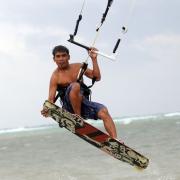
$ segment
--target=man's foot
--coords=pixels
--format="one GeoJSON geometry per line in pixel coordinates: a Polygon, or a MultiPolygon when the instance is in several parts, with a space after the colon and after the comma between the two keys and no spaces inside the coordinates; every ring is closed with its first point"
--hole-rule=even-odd
{"type": "Polygon", "coordinates": [[[76,122],[77,124],[75,125],[80,125],[78,126],[83,127],[84,124],[83,119],[80,115],[76,114],[73,114],[73,117],[74,115],[77,119],[76,122]]]}

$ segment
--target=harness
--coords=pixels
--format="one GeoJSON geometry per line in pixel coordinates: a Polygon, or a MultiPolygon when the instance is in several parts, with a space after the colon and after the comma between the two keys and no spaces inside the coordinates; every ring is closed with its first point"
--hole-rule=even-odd
{"type": "MultiPolygon", "coordinates": [[[[92,92],[90,88],[94,85],[95,81],[95,79],[92,79],[92,85],[88,86],[84,83],[82,81],[80,84],[82,93],[84,97],[90,101],[91,101],[91,98],[92,92]]],[[[64,99],[66,93],[67,87],[63,87],[59,85],[58,84],[57,91],[58,92],[55,98],[55,103],[59,97],[60,98],[60,102],[62,106],[63,105],[64,99]]]]}
{"type": "Polygon", "coordinates": [[[57,87],[57,92],[58,92],[55,98],[54,102],[56,102],[58,98],[60,98],[60,102],[62,106],[64,99],[67,88],[68,87],[63,87],[59,85],[57,87]]]}
{"type": "MultiPolygon", "coordinates": [[[[90,101],[91,101],[91,97],[92,93],[91,89],[94,84],[96,80],[95,76],[93,79],[92,77],[92,84],[88,86],[84,83],[83,78],[83,76],[87,68],[87,64],[85,63],[83,63],[79,73],[78,76],[77,81],[80,85],[81,89],[81,91],[84,97],[90,101]]],[[[63,105],[64,99],[66,92],[68,86],[64,87],[63,87],[59,85],[58,84],[57,91],[58,92],[55,98],[55,103],[59,97],[60,98],[60,102],[62,106],[63,105]]]]}

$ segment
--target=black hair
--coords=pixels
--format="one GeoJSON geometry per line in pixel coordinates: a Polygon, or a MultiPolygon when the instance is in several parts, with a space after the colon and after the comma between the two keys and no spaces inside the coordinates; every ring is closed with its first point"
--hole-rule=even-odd
{"type": "Polygon", "coordinates": [[[54,55],[58,52],[66,52],[69,56],[69,49],[67,47],[60,45],[56,46],[55,46],[52,51],[53,56],[56,56],[54,55]]]}

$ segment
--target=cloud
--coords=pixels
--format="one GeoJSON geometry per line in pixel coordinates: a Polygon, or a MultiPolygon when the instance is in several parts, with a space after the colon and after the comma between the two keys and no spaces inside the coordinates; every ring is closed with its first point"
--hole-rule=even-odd
{"type": "Polygon", "coordinates": [[[5,54],[8,58],[15,59],[16,59],[16,61],[24,60],[24,57],[28,55],[32,57],[30,58],[35,58],[36,54],[32,52],[31,48],[34,48],[31,46],[35,46],[39,41],[39,43],[43,44],[43,40],[40,43],[40,40],[38,39],[45,39],[45,37],[50,39],[54,37],[54,38],[58,38],[57,37],[63,41],[64,41],[67,36],[68,38],[68,34],[67,30],[61,27],[56,26],[48,27],[48,26],[44,28],[38,27],[28,24],[22,22],[22,23],[15,26],[13,24],[9,23],[1,23],[0,26],[0,40],[1,38],[0,45],[1,59],[0,61],[4,60],[5,54]],[[34,38],[33,44],[31,44],[31,39],[34,38]]]}
{"type": "Polygon", "coordinates": [[[22,53],[25,47],[25,43],[20,35],[19,37],[18,35],[18,31],[12,26],[4,23],[0,25],[0,40],[1,38],[0,45],[0,52],[6,54],[12,53],[10,54],[13,56],[17,56],[22,53]]]}
{"type": "Polygon", "coordinates": [[[169,61],[169,60],[174,61],[178,60],[180,57],[179,51],[180,49],[180,34],[154,34],[154,35],[146,37],[144,39],[137,41],[139,40],[134,41],[130,46],[132,48],[134,48],[141,53],[146,54],[146,56],[150,56],[152,57],[151,60],[164,61],[164,60],[169,61]]]}
{"type": "Polygon", "coordinates": [[[169,35],[161,34],[160,35],[156,35],[149,37],[146,38],[145,41],[146,42],[149,44],[155,45],[153,44],[159,45],[163,45],[167,44],[172,45],[180,45],[180,34],[173,34],[169,35]]]}

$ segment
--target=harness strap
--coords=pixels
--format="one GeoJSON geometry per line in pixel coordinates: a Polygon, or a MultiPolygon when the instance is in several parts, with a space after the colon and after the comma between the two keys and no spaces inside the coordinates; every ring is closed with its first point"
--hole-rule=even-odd
{"type": "MultiPolygon", "coordinates": [[[[85,62],[84,61],[80,71],[78,75],[77,82],[81,83],[79,84],[84,84],[83,81],[83,76],[88,66],[89,65],[85,62]]],[[[92,84],[89,86],[85,86],[89,89],[93,86],[96,81],[96,77],[93,77],[92,80],[92,84]]]]}
{"type": "Polygon", "coordinates": [[[55,98],[54,102],[56,102],[59,97],[60,97],[60,100],[62,101],[60,101],[62,105],[63,96],[64,97],[65,96],[65,92],[67,88],[68,87],[61,87],[59,84],[57,88],[58,93],[55,98]]]}
{"type": "Polygon", "coordinates": [[[83,76],[88,66],[89,65],[85,62],[83,62],[81,69],[79,72],[77,79],[77,82],[81,83],[83,80],[83,76]]]}
{"type": "Polygon", "coordinates": [[[54,100],[54,104],[60,96],[60,91],[58,91],[58,93],[55,98],[54,100]]]}

